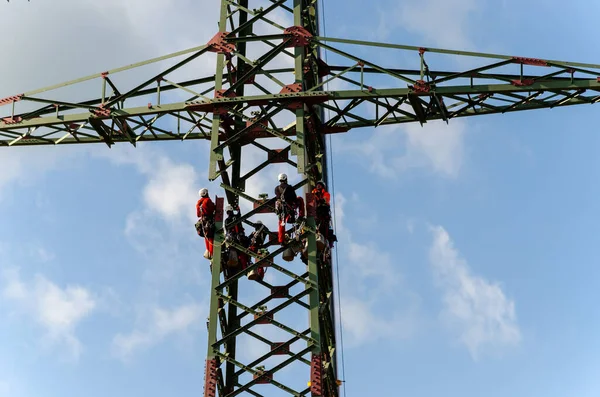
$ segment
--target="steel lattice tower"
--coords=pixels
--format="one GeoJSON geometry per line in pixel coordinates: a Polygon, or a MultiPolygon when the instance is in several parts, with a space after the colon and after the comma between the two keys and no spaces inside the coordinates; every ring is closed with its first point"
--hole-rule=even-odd
{"type": "Polygon", "coordinates": [[[325,136],[358,128],[437,120],[450,121],[455,118],[596,103],[600,100],[600,66],[587,64],[320,37],[318,0],[221,0],[218,32],[205,45],[42,89],[0,99],[0,147],[94,143],[114,144],[177,140],[207,140],[210,144],[209,180],[219,180],[229,203],[250,202],[253,208],[238,221],[253,226],[256,214],[273,212],[275,198],[252,197],[253,176],[268,173],[273,181],[271,164],[287,165],[301,176],[296,188],[303,189],[308,212],[305,227],[296,234],[308,242],[308,264],[280,262],[280,254],[295,243],[293,239],[281,247],[274,240],[267,244],[270,254],[260,257],[240,246],[234,247],[256,258],[246,271],[221,268],[224,198],[217,197],[217,218],[210,298],[210,310],[204,396],[231,396],[244,395],[338,396],[339,390],[331,251],[317,248],[314,201],[310,193],[316,181],[327,176],[325,136]],[[282,285],[245,281],[246,272],[263,265],[289,279],[282,285]],[[246,337],[267,345],[268,352],[243,360],[238,353],[246,337]],[[445,55],[474,66],[447,71],[430,68],[430,64],[441,62],[445,55]],[[242,174],[246,147],[263,152],[263,161],[242,174]],[[76,96],[93,88],[99,91],[96,97],[81,100],[76,96]],[[287,338],[270,339],[265,334],[268,326],[287,338]],[[394,66],[408,60],[417,67],[405,70],[394,66]],[[130,86],[118,79],[122,74],[139,82],[130,86]],[[261,292],[261,296],[241,293],[246,287],[261,292]],[[201,73],[208,64],[217,66],[214,72],[201,73]],[[322,54],[325,50],[331,58],[328,63],[322,54]],[[338,90],[324,90],[330,84],[338,90]]]}

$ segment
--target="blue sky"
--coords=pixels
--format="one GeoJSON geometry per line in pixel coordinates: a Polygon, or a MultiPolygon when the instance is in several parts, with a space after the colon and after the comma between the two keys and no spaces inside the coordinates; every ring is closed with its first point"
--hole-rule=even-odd
{"type": "MultiPolygon", "coordinates": [[[[596,375],[600,369],[598,301],[598,188],[600,139],[591,121],[598,110],[590,105],[563,109],[459,120],[450,123],[369,129],[333,137],[334,163],[347,395],[466,396],[598,396],[600,388],[596,375]]],[[[206,185],[208,146],[203,142],[145,144],[138,147],[75,146],[2,149],[0,153],[0,254],[0,397],[169,395],[191,396],[202,393],[206,337],[208,271],[201,242],[191,228],[197,189],[206,185]]],[[[1,6],[0,23],[8,33],[0,41],[7,56],[0,65],[1,97],[201,44],[215,33],[216,6],[201,6],[192,1],[155,0],[54,2],[50,5],[15,0],[1,6]]],[[[358,1],[334,1],[326,3],[326,33],[330,36],[598,63],[593,54],[597,5],[580,0],[569,3],[567,22],[562,1],[477,1],[473,0],[379,1],[366,16],[358,1]]],[[[254,190],[271,190],[271,180],[257,181],[254,190]]],[[[383,64],[384,55],[372,53],[383,64]]],[[[445,67],[461,67],[451,61],[445,67]]]]}

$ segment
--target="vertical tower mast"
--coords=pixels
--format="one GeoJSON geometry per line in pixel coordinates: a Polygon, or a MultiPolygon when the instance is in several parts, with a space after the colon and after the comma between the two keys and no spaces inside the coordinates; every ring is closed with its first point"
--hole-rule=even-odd
{"type": "Polygon", "coordinates": [[[217,198],[215,248],[212,260],[205,396],[227,396],[248,395],[338,396],[331,248],[319,239],[315,223],[316,207],[311,193],[316,181],[327,178],[324,134],[343,133],[359,128],[432,121],[564,107],[600,103],[600,65],[595,64],[382,43],[319,36],[317,0],[221,0],[218,31],[207,44],[43,88],[0,98],[0,148],[40,145],[101,144],[137,144],[141,142],[210,140],[209,180],[220,182],[228,203],[245,211],[235,223],[254,227],[263,213],[274,221],[275,199],[259,195],[265,191],[270,193],[279,172],[287,173],[306,204],[306,218],[298,224],[287,224],[289,238],[281,244],[273,232],[264,252],[251,252],[234,242],[226,241],[223,229],[225,198],[217,198]],[[228,248],[252,256],[252,264],[243,270],[223,260],[228,248]],[[473,68],[447,70],[438,68],[441,58],[469,59],[473,68]],[[93,86],[97,89],[88,98],[68,100],[69,91],[81,93],[93,86]],[[248,273],[267,266],[268,273],[265,279],[248,280],[248,273]],[[337,90],[321,91],[323,77],[342,84],[337,90]],[[319,48],[332,55],[331,66],[319,59],[319,48]],[[378,52],[374,58],[365,53],[366,49],[378,52]],[[130,72],[134,80],[120,78],[130,72]],[[408,69],[400,68],[407,61],[408,69]]]}
{"type": "Polygon", "coordinates": [[[205,383],[205,397],[247,395],[338,396],[332,284],[331,250],[327,245],[317,244],[316,205],[311,193],[314,184],[325,176],[325,140],[321,130],[322,116],[318,103],[326,99],[318,90],[322,73],[318,47],[310,44],[310,38],[318,35],[318,13],[316,0],[273,1],[266,7],[252,10],[248,0],[228,1],[222,0],[218,34],[209,42],[210,50],[216,53],[215,96],[224,100],[213,108],[209,179],[221,181],[229,203],[235,207],[244,199],[252,203],[253,210],[243,215],[239,221],[252,225],[256,214],[274,211],[275,199],[254,198],[245,191],[252,179],[264,175],[275,184],[277,173],[266,166],[273,163],[288,164],[300,177],[300,182],[294,186],[304,198],[307,210],[305,221],[298,225],[287,225],[290,239],[280,246],[274,237],[270,243],[270,254],[263,258],[233,243],[224,245],[223,214],[224,198],[217,198],[215,248],[212,261],[212,281],[205,383]],[[226,267],[222,253],[226,245],[255,257],[254,263],[244,270],[226,267]],[[248,146],[260,149],[267,155],[265,161],[242,175],[243,149],[248,146]],[[287,278],[287,283],[273,286],[264,280],[255,283],[246,279],[247,273],[264,265],[272,273],[277,272],[277,279],[287,278]],[[293,63],[294,74],[276,75],[264,71],[266,64],[293,63]],[[277,101],[277,94],[311,91],[315,94],[284,103],[277,101]],[[286,250],[301,251],[303,247],[305,261],[282,262],[281,255],[286,250]],[[262,94],[268,96],[266,100],[227,105],[227,99],[262,94]],[[277,14],[285,14],[294,25],[286,28],[273,20],[277,14]],[[247,346],[260,343],[268,347],[267,353],[259,354],[247,346]],[[248,289],[260,290],[260,295],[242,293],[248,289]],[[272,340],[273,330],[277,330],[282,339],[272,340]],[[268,137],[269,147],[258,142],[268,137]],[[285,147],[272,149],[273,141],[285,147]],[[244,347],[254,353],[241,355],[244,347]]]}

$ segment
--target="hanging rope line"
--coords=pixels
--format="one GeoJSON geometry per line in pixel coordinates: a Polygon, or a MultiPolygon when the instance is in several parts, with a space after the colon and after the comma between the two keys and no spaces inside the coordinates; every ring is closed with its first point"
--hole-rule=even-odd
{"type": "MultiPolygon", "coordinates": [[[[343,390],[343,396],[346,397],[346,381],[345,372],[344,349],[342,311],[341,296],[340,273],[339,263],[338,244],[335,244],[335,267],[337,290],[337,302],[339,323],[340,335],[340,355],[342,374],[342,381],[344,385],[343,390]]],[[[337,233],[336,210],[336,203],[334,169],[332,142],[331,133],[328,138],[329,154],[329,168],[331,172],[329,180],[331,188],[331,195],[333,203],[332,209],[332,213],[334,233],[337,233]]],[[[321,0],[321,25],[323,28],[323,35],[327,38],[324,0],[321,0]]],[[[327,50],[324,50],[325,63],[327,63],[327,50]]],[[[329,82],[326,82],[326,90],[329,90],[329,82]]],[[[330,110],[327,109],[328,118],[330,118],[330,110]]]]}

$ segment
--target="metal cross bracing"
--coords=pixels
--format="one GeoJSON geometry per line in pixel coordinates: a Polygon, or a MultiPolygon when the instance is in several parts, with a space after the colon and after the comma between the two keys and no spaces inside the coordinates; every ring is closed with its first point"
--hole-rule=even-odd
{"type": "Polygon", "coordinates": [[[249,201],[251,209],[237,221],[252,226],[259,215],[272,212],[276,200],[258,197],[256,177],[270,175],[267,179],[275,181],[273,164],[297,171],[307,207],[307,217],[300,225],[288,225],[289,240],[282,245],[273,239],[265,245],[268,254],[252,252],[232,242],[227,245],[255,259],[246,270],[223,265],[222,250],[224,246],[223,216],[224,198],[217,198],[215,247],[211,263],[212,279],[204,396],[268,395],[338,396],[339,390],[331,249],[318,243],[314,201],[310,192],[316,181],[327,176],[325,135],[346,132],[357,127],[372,127],[464,117],[596,103],[600,100],[600,65],[369,42],[324,37],[319,34],[317,0],[221,0],[218,31],[201,46],[39,90],[29,91],[0,100],[0,147],[92,143],[105,144],[204,139],[210,142],[209,180],[220,180],[228,203],[237,206],[249,201]],[[305,265],[298,258],[283,264],[279,254],[292,248],[297,252],[305,242],[305,265]],[[268,266],[270,278],[257,281],[246,280],[247,273],[261,266],[268,266]],[[262,152],[263,161],[249,166],[249,152],[262,152]],[[263,352],[248,347],[255,342],[262,344],[263,352]]]}
{"type": "Polygon", "coordinates": [[[341,39],[316,36],[302,29],[280,25],[268,17],[276,11],[292,12],[291,1],[280,0],[259,11],[233,1],[227,2],[228,35],[217,35],[204,45],[45,88],[17,94],[0,100],[0,146],[102,143],[109,145],[120,142],[138,143],[146,141],[211,139],[213,114],[224,113],[244,122],[223,127],[219,131],[222,148],[236,141],[243,144],[260,137],[296,137],[294,125],[282,126],[264,122],[296,103],[318,105],[328,111],[318,121],[322,133],[344,132],[354,128],[454,118],[595,103],[600,99],[600,65],[341,39]],[[329,52],[329,65],[319,56],[306,64],[306,76],[317,76],[323,80],[313,87],[298,87],[293,77],[296,66],[294,45],[329,52]],[[221,70],[216,73],[206,68],[222,50],[224,54],[221,70]],[[455,65],[471,65],[462,69],[442,70],[433,66],[437,63],[448,65],[447,58],[455,65]],[[73,100],[76,94],[97,90],[97,95],[83,100],[73,100]],[[237,128],[235,137],[224,140],[227,128],[237,128]],[[138,84],[119,83],[122,74],[127,83],[137,76],[138,84]],[[247,21],[240,26],[236,19],[245,15],[247,21]],[[328,85],[340,89],[322,91],[328,85]],[[261,111],[257,119],[249,111],[261,111]]]}

